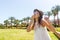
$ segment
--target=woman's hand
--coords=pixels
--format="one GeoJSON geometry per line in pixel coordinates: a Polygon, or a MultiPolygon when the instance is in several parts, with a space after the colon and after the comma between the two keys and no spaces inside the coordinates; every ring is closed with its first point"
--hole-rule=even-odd
{"type": "Polygon", "coordinates": [[[34,22],[34,14],[31,18],[31,20],[28,27],[27,28],[27,32],[30,32],[34,27],[33,28],[34,22]]]}
{"type": "MultiPolygon", "coordinates": [[[[55,36],[58,38],[60,38],[60,32],[54,32],[55,36]]],[[[47,17],[43,18],[49,22],[49,18],[47,17]]]]}
{"type": "Polygon", "coordinates": [[[51,25],[51,22],[50,22],[48,17],[43,18],[48,22],[49,25],[50,23],[50,28],[49,28],[54,34],[59,40],[60,38],[60,32],[56,32],[55,28],[51,25]]]}
{"type": "Polygon", "coordinates": [[[31,27],[29,25],[27,28],[27,32],[30,32],[31,31],[31,27]]]}
{"type": "Polygon", "coordinates": [[[57,35],[60,40],[60,32],[56,32],[55,34],[57,35]]]}

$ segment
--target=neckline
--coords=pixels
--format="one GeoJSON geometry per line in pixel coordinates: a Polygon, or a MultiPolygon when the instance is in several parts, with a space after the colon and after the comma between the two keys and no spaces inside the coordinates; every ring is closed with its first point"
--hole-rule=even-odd
{"type": "Polygon", "coordinates": [[[36,26],[43,27],[42,25],[39,26],[38,22],[35,22],[35,26],[38,25],[36,26]]]}

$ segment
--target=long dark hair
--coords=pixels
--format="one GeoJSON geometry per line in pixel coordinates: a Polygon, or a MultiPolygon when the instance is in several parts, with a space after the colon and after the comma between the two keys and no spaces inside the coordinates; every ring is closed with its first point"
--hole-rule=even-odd
{"type": "MultiPolygon", "coordinates": [[[[40,26],[41,22],[41,21],[43,17],[43,12],[37,9],[33,9],[35,10],[32,12],[37,12],[35,11],[39,12],[39,16],[40,15],[38,18],[38,23],[40,26]]],[[[35,22],[36,22],[34,18],[34,25],[35,27],[35,22]]]]}

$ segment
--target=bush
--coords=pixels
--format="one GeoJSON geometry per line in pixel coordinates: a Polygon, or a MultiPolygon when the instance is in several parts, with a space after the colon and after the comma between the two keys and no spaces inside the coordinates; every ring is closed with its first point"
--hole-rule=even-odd
{"type": "Polygon", "coordinates": [[[0,25],[0,29],[4,29],[6,27],[4,25],[0,25]]]}
{"type": "Polygon", "coordinates": [[[53,24],[54,27],[60,27],[60,25],[53,24]]]}

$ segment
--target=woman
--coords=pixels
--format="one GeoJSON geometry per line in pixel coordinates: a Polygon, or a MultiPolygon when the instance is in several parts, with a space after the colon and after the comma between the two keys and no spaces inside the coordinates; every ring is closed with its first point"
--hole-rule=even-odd
{"type": "Polygon", "coordinates": [[[60,34],[56,32],[54,27],[52,25],[48,19],[47,21],[45,17],[45,19],[43,19],[43,12],[38,10],[39,9],[35,9],[34,11],[34,15],[31,17],[31,21],[28,27],[27,28],[27,32],[30,32],[33,28],[35,32],[34,33],[34,40],[51,40],[51,39],[47,31],[47,28],[59,37],[60,37],[60,34]]]}

